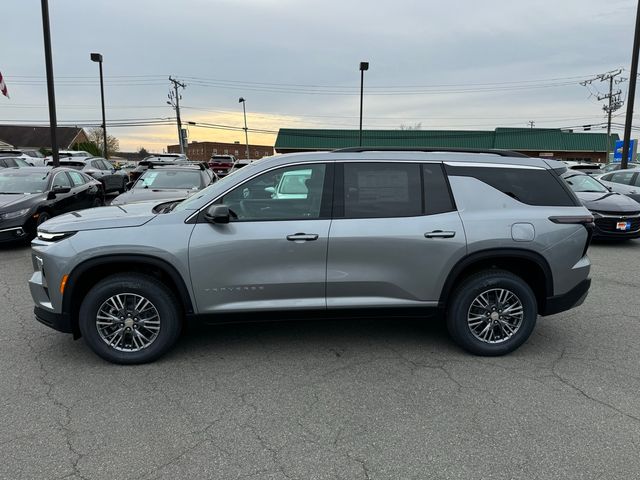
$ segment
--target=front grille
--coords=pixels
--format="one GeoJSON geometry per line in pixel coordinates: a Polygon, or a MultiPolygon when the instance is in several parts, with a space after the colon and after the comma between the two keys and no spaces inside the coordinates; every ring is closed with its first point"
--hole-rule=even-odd
{"type": "Polygon", "coordinates": [[[640,230],[640,217],[634,217],[630,218],[626,216],[620,215],[616,217],[612,217],[596,218],[595,221],[596,226],[602,231],[609,232],[621,233],[628,232],[634,232],[640,230]],[[629,230],[619,230],[616,228],[618,222],[622,222],[625,221],[632,223],[629,230]]]}
{"type": "Polygon", "coordinates": [[[618,212],[604,211],[600,211],[594,210],[591,212],[606,215],[607,215],[615,217],[622,217],[620,216],[629,217],[640,216],[640,211],[623,212],[617,211],[618,212]]]}

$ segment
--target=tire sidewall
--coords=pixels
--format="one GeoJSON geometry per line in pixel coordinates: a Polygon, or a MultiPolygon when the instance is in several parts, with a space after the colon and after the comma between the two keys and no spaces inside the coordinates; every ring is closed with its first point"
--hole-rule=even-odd
{"type": "Polygon", "coordinates": [[[528,339],[534,329],[537,319],[537,303],[536,298],[528,284],[515,275],[505,272],[490,272],[468,278],[454,294],[447,316],[447,325],[450,333],[456,342],[466,350],[477,355],[495,356],[509,353],[516,349],[528,339]],[[523,306],[524,315],[522,323],[518,331],[507,341],[497,344],[490,344],[477,339],[473,334],[467,322],[468,311],[473,300],[482,292],[495,288],[503,288],[511,291],[519,298],[523,306]]]}
{"type": "Polygon", "coordinates": [[[144,275],[128,274],[109,277],[97,283],[87,294],[82,302],[79,313],[79,328],[85,341],[94,352],[107,361],[122,364],[138,364],[153,361],[168,351],[173,345],[180,334],[181,324],[177,302],[171,291],[160,282],[153,278],[144,275]],[[160,330],[156,338],[151,345],[138,352],[122,352],[109,347],[99,335],[96,324],[96,316],[99,308],[110,296],[123,293],[134,293],[145,297],[153,303],[160,317],[160,330]]]}

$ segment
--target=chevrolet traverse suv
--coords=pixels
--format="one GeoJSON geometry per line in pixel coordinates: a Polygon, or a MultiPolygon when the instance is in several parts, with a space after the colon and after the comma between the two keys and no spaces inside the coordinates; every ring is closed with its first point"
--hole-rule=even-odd
{"type": "Polygon", "coordinates": [[[554,314],[581,304],[588,293],[590,262],[586,254],[594,219],[562,179],[564,164],[503,151],[407,151],[357,148],[335,151],[274,156],[254,163],[182,201],[125,205],[84,210],[55,218],[41,225],[32,246],[34,272],[29,282],[37,320],[51,327],[83,338],[94,352],[111,362],[132,364],[152,361],[168,351],[190,321],[215,322],[246,319],[250,315],[304,318],[312,314],[340,315],[444,315],[453,340],[469,352],[480,355],[503,355],[519,347],[532,334],[538,315],[554,314]],[[288,176],[305,178],[294,195],[275,195],[280,181],[288,176]]]}

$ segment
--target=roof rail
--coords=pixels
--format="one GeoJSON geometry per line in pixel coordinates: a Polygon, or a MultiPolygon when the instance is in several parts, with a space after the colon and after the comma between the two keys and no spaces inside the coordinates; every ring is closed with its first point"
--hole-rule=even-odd
{"type": "Polygon", "coordinates": [[[413,152],[441,152],[464,153],[475,153],[490,154],[507,157],[529,158],[528,156],[518,152],[508,150],[490,149],[455,148],[443,147],[444,148],[430,147],[349,147],[333,150],[331,151],[334,153],[352,153],[376,151],[390,151],[413,152]]]}

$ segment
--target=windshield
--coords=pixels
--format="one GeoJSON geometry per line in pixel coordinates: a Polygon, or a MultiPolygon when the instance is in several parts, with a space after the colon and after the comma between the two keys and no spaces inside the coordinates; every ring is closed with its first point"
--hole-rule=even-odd
{"type": "Polygon", "coordinates": [[[134,185],[134,189],[154,188],[155,189],[173,188],[198,190],[203,186],[200,173],[199,171],[147,170],[134,185]]]}
{"type": "Polygon", "coordinates": [[[599,181],[587,175],[577,174],[565,176],[564,178],[567,183],[574,192],[588,192],[607,193],[608,189],[602,185],[599,181]]]}
{"type": "Polygon", "coordinates": [[[23,170],[18,171],[0,172],[0,194],[20,194],[41,193],[46,190],[49,172],[30,172],[23,170]]]}

